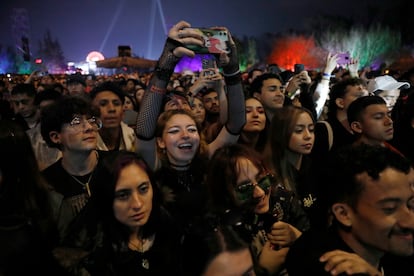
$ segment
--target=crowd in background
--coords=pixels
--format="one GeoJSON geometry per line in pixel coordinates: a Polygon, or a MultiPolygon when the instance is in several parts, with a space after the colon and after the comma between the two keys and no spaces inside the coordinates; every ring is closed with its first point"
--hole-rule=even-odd
{"type": "Polygon", "coordinates": [[[182,56],[193,56],[194,52],[183,45],[201,45],[204,41],[183,21],[173,25],[154,72],[104,76],[84,75],[52,75],[35,71],[31,75],[3,76],[0,85],[0,275],[20,275],[30,271],[50,275],[387,275],[413,275],[414,239],[414,69],[393,74],[361,68],[357,59],[351,59],[347,65],[338,65],[338,55],[328,53],[322,70],[308,70],[307,66],[295,65],[294,70],[285,70],[272,63],[241,72],[236,47],[230,35],[226,51],[212,56],[213,65],[196,72],[175,73],[174,68],[182,56]]]}

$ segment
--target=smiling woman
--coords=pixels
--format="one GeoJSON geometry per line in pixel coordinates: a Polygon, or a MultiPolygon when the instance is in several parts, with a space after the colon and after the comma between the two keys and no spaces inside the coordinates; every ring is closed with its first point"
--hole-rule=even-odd
{"type": "Polygon", "coordinates": [[[188,22],[180,21],[171,28],[162,53],[143,98],[137,120],[136,133],[139,141],[137,150],[156,172],[156,179],[164,194],[164,204],[180,225],[183,232],[188,234],[195,220],[199,219],[205,212],[205,194],[204,175],[207,161],[212,155],[216,149],[228,143],[235,143],[245,120],[243,93],[237,53],[234,41],[229,35],[229,43],[232,49],[222,67],[227,88],[228,108],[228,119],[215,140],[209,143],[205,143],[198,125],[191,113],[188,103],[184,97],[170,97],[172,93],[168,89],[168,83],[176,65],[183,56],[195,56],[194,52],[182,46],[185,44],[201,45],[202,41],[198,32],[193,30],[188,22]],[[164,109],[166,101],[172,103],[164,109]]]}

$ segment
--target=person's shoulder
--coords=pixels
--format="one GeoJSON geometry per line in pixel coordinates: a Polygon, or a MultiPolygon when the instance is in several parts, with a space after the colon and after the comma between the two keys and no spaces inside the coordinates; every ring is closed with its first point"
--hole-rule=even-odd
{"type": "Polygon", "coordinates": [[[51,177],[56,174],[59,174],[64,170],[62,166],[62,160],[60,157],[60,159],[50,165],[43,170],[41,172],[44,177],[51,177]]]}
{"type": "Polygon", "coordinates": [[[322,156],[326,155],[330,150],[332,146],[333,142],[333,132],[330,124],[326,121],[317,121],[315,125],[315,131],[314,129],[315,136],[315,140],[313,148],[311,153],[311,157],[314,158],[318,159],[322,156]]]}
{"type": "Polygon", "coordinates": [[[100,161],[106,158],[112,154],[114,153],[111,151],[100,150],[96,150],[99,160],[98,162],[102,162],[100,161]]]}
{"type": "Polygon", "coordinates": [[[386,276],[409,276],[414,275],[414,268],[413,264],[414,260],[414,255],[408,256],[398,256],[389,254],[385,254],[381,260],[381,265],[384,270],[386,276]]]}
{"type": "Polygon", "coordinates": [[[31,140],[32,140],[38,137],[41,137],[40,126],[39,122],[38,124],[37,124],[32,128],[26,130],[26,134],[28,135],[31,140]]]}
{"type": "Polygon", "coordinates": [[[327,231],[317,229],[319,230],[313,229],[312,228],[307,231],[303,232],[302,234],[295,242],[292,246],[296,248],[301,247],[303,246],[303,250],[314,250],[314,248],[312,249],[312,247],[316,244],[322,244],[321,241],[327,235],[327,231]]]}
{"type": "Polygon", "coordinates": [[[327,251],[324,245],[324,237],[326,234],[325,232],[321,232],[314,230],[308,230],[303,233],[292,245],[289,250],[286,257],[286,266],[289,276],[316,275],[330,275],[329,273],[325,272],[323,266],[325,265],[319,261],[320,256],[327,251]]]}
{"type": "Polygon", "coordinates": [[[120,122],[121,128],[123,133],[127,134],[131,134],[131,132],[134,136],[135,134],[134,129],[124,122],[122,121],[120,122]]]}
{"type": "Polygon", "coordinates": [[[122,122],[126,125],[128,126],[132,126],[136,124],[138,113],[137,111],[133,110],[125,110],[124,113],[124,117],[122,122]]]}

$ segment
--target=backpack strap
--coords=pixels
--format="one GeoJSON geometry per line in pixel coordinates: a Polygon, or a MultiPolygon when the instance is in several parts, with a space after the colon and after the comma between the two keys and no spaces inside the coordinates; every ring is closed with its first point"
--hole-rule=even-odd
{"type": "Polygon", "coordinates": [[[317,122],[317,123],[321,123],[325,125],[327,132],[328,136],[329,150],[332,148],[333,142],[333,132],[332,128],[329,123],[329,122],[322,120],[317,122]]]}

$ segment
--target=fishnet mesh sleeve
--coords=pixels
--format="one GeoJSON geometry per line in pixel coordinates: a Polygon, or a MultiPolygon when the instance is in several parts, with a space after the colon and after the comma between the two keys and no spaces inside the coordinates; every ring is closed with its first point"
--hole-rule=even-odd
{"type": "Polygon", "coordinates": [[[145,140],[149,140],[153,138],[155,134],[156,125],[159,114],[161,110],[164,95],[161,91],[157,92],[151,91],[151,87],[166,87],[166,82],[154,77],[153,77],[143,98],[142,104],[141,104],[137,119],[136,134],[139,139],[145,140]]]}
{"type": "Polygon", "coordinates": [[[175,48],[183,45],[177,41],[170,38],[167,38],[163,51],[157,63],[157,65],[151,79],[141,105],[137,120],[136,129],[136,134],[139,139],[148,140],[154,138],[157,120],[162,107],[162,102],[170,76],[172,75],[175,67],[179,60],[179,58],[173,55],[173,51],[175,48]]]}

